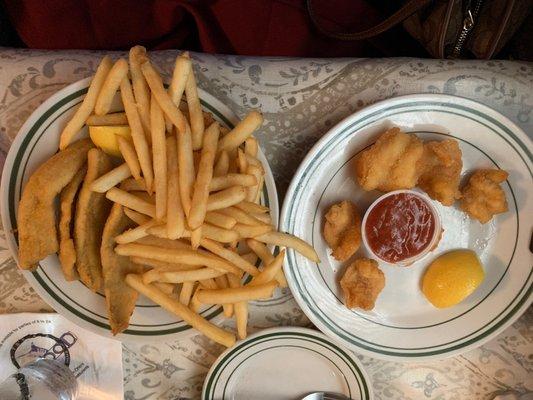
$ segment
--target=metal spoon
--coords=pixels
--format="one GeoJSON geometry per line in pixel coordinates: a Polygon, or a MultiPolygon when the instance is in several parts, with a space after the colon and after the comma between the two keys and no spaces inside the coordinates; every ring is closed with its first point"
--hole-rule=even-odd
{"type": "Polygon", "coordinates": [[[326,392],[315,392],[309,394],[305,396],[302,400],[351,400],[350,398],[340,393],[326,392]]]}

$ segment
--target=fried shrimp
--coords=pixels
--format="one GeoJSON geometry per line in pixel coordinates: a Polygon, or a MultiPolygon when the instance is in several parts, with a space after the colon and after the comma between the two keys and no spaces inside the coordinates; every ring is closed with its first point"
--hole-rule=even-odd
{"type": "Polygon", "coordinates": [[[374,260],[365,258],[361,258],[356,260],[346,268],[346,270],[340,281],[344,296],[345,304],[348,308],[360,308],[364,310],[370,310],[374,308],[376,299],[385,285],[385,275],[378,267],[378,263],[374,260]]]}
{"type": "Polygon", "coordinates": [[[330,207],[325,216],[325,221],[323,231],[324,238],[332,250],[332,256],[339,261],[344,261],[351,257],[360,247],[361,239],[361,218],[354,204],[348,201],[344,201],[330,207]]]}

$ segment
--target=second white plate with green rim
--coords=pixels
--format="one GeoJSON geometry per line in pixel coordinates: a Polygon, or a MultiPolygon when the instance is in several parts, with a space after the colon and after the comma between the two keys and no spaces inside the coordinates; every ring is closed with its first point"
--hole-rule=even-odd
{"type": "MultiPolygon", "coordinates": [[[[59,137],[63,128],[85,96],[91,77],[67,86],[52,96],[34,111],[22,127],[11,147],[3,169],[1,191],[1,215],[8,245],[16,261],[18,246],[16,234],[17,220],[16,213],[22,189],[33,171],[58,150],[59,137]]],[[[51,255],[40,262],[36,271],[23,271],[25,277],[39,295],[59,313],[73,322],[89,330],[102,335],[111,336],[107,318],[105,299],[102,294],[95,294],[78,281],[66,282],[62,274],[57,255],[51,255]]],[[[181,319],[141,296],[137,303],[128,328],[116,337],[123,340],[152,340],[156,338],[187,336],[197,332],[181,319]]],[[[231,128],[238,121],[237,117],[230,109],[208,93],[199,89],[200,96],[203,108],[210,113],[222,124],[231,128]]],[[[278,220],[278,201],[275,183],[265,155],[260,151],[258,156],[265,167],[265,184],[261,201],[270,208],[273,221],[278,220]]],[[[202,308],[200,315],[214,323],[220,323],[222,319],[220,306],[213,305],[202,308]]],[[[259,325],[263,326],[264,322],[260,321],[259,325]]]]}
{"type": "Polygon", "coordinates": [[[354,400],[363,400],[372,399],[371,383],[355,355],[339,347],[320,332],[310,329],[290,327],[268,329],[252,335],[226,351],[215,361],[204,382],[202,400],[218,400],[222,399],[243,400],[295,400],[313,392],[334,392],[343,394],[354,400]]]}
{"type": "MultiPolygon", "coordinates": [[[[390,358],[404,361],[441,358],[454,355],[480,345],[499,333],[520,316],[531,303],[533,258],[529,248],[533,222],[533,193],[531,141],[516,125],[494,110],[468,99],[438,94],[424,94],[399,97],[376,103],[347,118],[332,129],[313,147],[300,166],[287,192],[281,215],[280,230],[294,234],[313,244],[322,260],[320,264],[313,263],[289,249],[284,269],[292,292],[300,306],[313,323],[328,336],[350,349],[380,358],[390,358]],[[509,179],[502,185],[508,201],[509,211],[494,218],[491,222],[484,225],[470,219],[456,207],[445,207],[434,201],[441,216],[444,232],[438,248],[409,267],[380,266],[386,277],[386,284],[372,311],[350,310],[344,306],[338,281],[347,263],[339,263],[333,259],[321,233],[325,211],[333,204],[342,200],[353,200],[362,215],[368,206],[381,194],[377,191],[365,192],[354,182],[353,162],[358,153],[374,142],[379,135],[394,125],[427,140],[457,139],[463,154],[463,178],[477,168],[500,168],[509,171],[509,179]],[[434,308],[425,298],[420,289],[420,280],[429,262],[444,251],[458,248],[470,248],[478,254],[484,266],[486,279],[472,295],[456,306],[444,309],[434,308]]],[[[362,248],[357,256],[369,256],[362,248]]]]}

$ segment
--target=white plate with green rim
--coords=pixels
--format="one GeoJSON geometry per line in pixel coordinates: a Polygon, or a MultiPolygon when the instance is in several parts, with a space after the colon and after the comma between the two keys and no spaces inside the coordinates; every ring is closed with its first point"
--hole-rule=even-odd
{"type": "MultiPolygon", "coordinates": [[[[90,82],[90,77],[67,86],[44,102],[28,119],[22,127],[11,147],[3,169],[1,189],[1,205],[2,221],[10,250],[16,261],[18,250],[16,233],[17,225],[16,212],[22,189],[33,171],[58,150],[59,137],[62,129],[84,97],[90,82]]],[[[105,299],[103,295],[93,293],[79,282],[66,282],[63,277],[57,255],[52,255],[41,261],[36,271],[24,271],[24,276],[40,296],[58,312],[73,322],[93,332],[107,336],[111,336],[106,315],[105,299]]],[[[151,340],[155,337],[165,338],[171,335],[187,335],[198,332],[182,321],[142,296],[138,301],[128,329],[116,337],[123,340],[151,340]]],[[[224,125],[231,128],[238,120],[235,114],[226,106],[206,92],[199,90],[202,106],[224,125]]],[[[260,151],[258,155],[266,170],[264,190],[261,201],[270,208],[273,221],[278,221],[278,203],[275,183],[265,155],[260,151]]],[[[201,315],[212,322],[219,323],[222,319],[220,306],[209,306],[201,311],[201,315]]]]}
{"type": "Polygon", "coordinates": [[[243,400],[294,400],[299,399],[312,392],[332,392],[341,393],[354,400],[372,399],[371,384],[361,364],[354,354],[339,347],[322,333],[310,329],[291,327],[267,329],[251,336],[221,354],[211,368],[204,382],[202,400],[218,400],[222,399],[243,400]]]}
{"type": "MultiPolygon", "coordinates": [[[[301,164],[287,192],[281,215],[280,230],[294,234],[313,244],[322,260],[320,264],[313,263],[289,249],[284,269],[292,292],[300,306],[313,323],[328,336],[348,348],[374,357],[407,361],[442,358],[460,353],[480,345],[496,335],[518,318],[531,303],[533,256],[529,249],[533,222],[532,147],[530,139],[516,125],[494,110],[468,99],[444,95],[423,94],[398,97],[374,104],[350,116],[329,131],[312,149],[301,164]],[[441,216],[444,230],[443,237],[436,249],[410,267],[380,266],[386,277],[386,284],[372,311],[349,310],[342,303],[342,296],[338,281],[345,265],[333,260],[321,233],[325,211],[334,203],[346,199],[354,202],[362,215],[366,209],[380,193],[376,191],[365,193],[353,180],[353,161],[357,154],[373,143],[380,134],[394,125],[425,139],[438,140],[452,137],[458,141],[463,154],[463,178],[476,168],[501,168],[509,171],[509,179],[502,185],[508,201],[509,211],[494,218],[492,222],[483,225],[466,217],[457,207],[444,207],[434,202],[441,216]],[[485,270],[485,280],[474,293],[458,305],[445,309],[434,308],[425,298],[420,289],[420,280],[429,262],[444,251],[457,248],[471,248],[479,255],[485,270]]],[[[357,256],[368,256],[362,248],[357,256]]]]}

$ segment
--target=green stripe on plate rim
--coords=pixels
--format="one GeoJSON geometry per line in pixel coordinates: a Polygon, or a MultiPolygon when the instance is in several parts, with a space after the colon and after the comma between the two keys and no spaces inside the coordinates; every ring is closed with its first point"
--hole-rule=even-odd
{"type": "MultiPolygon", "coordinates": [[[[510,145],[517,153],[526,166],[531,176],[531,169],[525,160],[512,143],[504,136],[483,122],[468,115],[450,111],[445,108],[455,108],[480,117],[491,122],[515,140],[531,159],[531,153],[515,134],[498,121],[481,112],[457,104],[429,101],[415,101],[409,104],[400,104],[368,114],[346,127],[331,140],[314,159],[310,161],[295,189],[290,205],[286,223],[288,232],[294,232],[294,207],[301,197],[308,178],[316,168],[310,171],[312,165],[319,165],[329,153],[328,149],[334,147],[347,136],[382,118],[403,113],[417,111],[429,111],[444,112],[465,117],[482,124],[493,131],[510,145]],[[420,105],[424,107],[433,106],[439,106],[446,109],[415,108],[420,105]],[[410,108],[406,111],[394,112],[392,110],[410,108]]],[[[489,335],[514,315],[527,300],[531,293],[533,285],[530,284],[518,302],[503,319],[476,337],[454,346],[436,350],[421,352],[414,352],[419,349],[398,348],[383,346],[367,341],[345,331],[321,311],[307,291],[301,284],[301,280],[293,250],[287,252],[287,264],[289,272],[295,278],[297,273],[300,279],[293,279],[300,295],[312,314],[318,319],[330,330],[348,342],[369,351],[391,356],[410,357],[430,356],[445,353],[465,347],[489,335]],[[408,353],[386,350],[386,348],[409,351],[413,353],[408,353]],[[335,326],[349,335],[347,336],[333,328],[335,326]],[[379,347],[377,348],[366,345],[362,342],[379,347]],[[303,295],[305,290],[307,296],[303,295]],[[314,307],[310,302],[315,303],[314,307]]],[[[526,281],[517,295],[502,312],[486,325],[464,337],[447,343],[420,349],[433,349],[451,344],[465,339],[484,329],[495,321],[520,297],[532,275],[531,271],[526,281]]]]}
{"type": "MultiPolygon", "coordinates": [[[[73,107],[80,103],[72,105],[64,110],[53,119],[42,131],[35,141],[29,152],[25,154],[30,143],[43,124],[62,107],[87,93],[88,87],[86,87],[66,96],[48,108],[38,120],[33,124],[24,138],[15,157],[12,170],[10,175],[8,189],[8,206],[10,222],[14,231],[17,229],[17,224],[15,208],[15,190],[17,186],[17,179],[24,155],[25,156],[24,165],[22,169],[19,187],[19,195],[22,191],[22,177],[25,173],[28,161],[36,146],[43,136],[50,125],[58,118],[73,107]]],[[[37,282],[41,285],[52,298],[77,317],[99,327],[109,330],[110,326],[106,323],[101,322],[82,313],[75,307],[69,304],[53,290],[50,287],[39,273],[42,272],[50,282],[53,282],[44,271],[39,263],[39,268],[32,273],[37,282]]],[[[183,325],[178,327],[170,329],[151,331],[128,329],[122,333],[126,334],[145,336],[165,335],[185,331],[191,329],[190,325],[183,325]]],[[[214,107],[203,99],[201,99],[202,106],[212,113],[231,130],[235,126],[214,107]]],[[[98,314],[86,309],[68,296],[57,285],[53,284],[61,293],[76,305],[101,318],[107,320],[107,317],[98,314]]],[[[222,307],[217,307],[214,311],[204,316],[206,319],[211,320],[222,312],[222,307]]],[[[263,192],[264,205],[269,207],[270,205],[267,187],[265,185],[263,192]]],[[[176,324],[171,322],[170,324],[152,325],[139,325],[131,324],[134,326],[164,326],[176,324]]],[[[208,313],[210,309],[217,306],[212,306],[206,310],[202,314],[208,313]]],[[[18,239],[15,235],[16,241],[18,245],[18,239]]]]}
{"type": "Polygon", "coordinates": [[[222,359],[218,362],[216,366],[210,374],[206,386],[205,395],[203,396],[204,400],[213,400],[214,393],[213,393],[223,371],[232,360],[243,352],[247,350],[252,346],[273,340],[290,339],[298,338],[298,339],[319,345],[332,351],[340,357],[348,367],[357,381],[361,400],[370,399],[368,385],[360,368],[345,351],[331,342],[321,337],[306,333],[294,331],[296,332],[276,332],[259,336],[244,342],[233,347],[229,353],[222,359]]]}
{"type": "MultiPolygon", "coordinates": [[[[413,327],[402,327],[389,325],[375,321],[356,311],[351,311],[356,315],[374,324],[390,328],[410,330],[428,328],[444,324],[460,317],[471,311],[484,302],[499,285],[507,273],[512,262],[517,248],[520,224],[519,222],[518,207],[515,194],[510,182],[506,180],[508,186],[512,196],[515,210],[517,225],[515,240],[512,253],[503,274],[495,285],[484,298],[467,310],[456,316],[444,321],[430,325],[413,327]]],[[[500,168],[494,159],[477,146],[466,140],[450,134],[427,130],[421,131],[405,131],[412,134],[430,133],[454,138],[455,139],[468,144],[473,147],[489,159],[495,167],[500,168]]],[[[341,166],[337,170],[325,186],[318,200],[319,205],[330,183],[344,166],[349,163],[360,153],[370,146],[369,145],[355,154],[341,166]]],[[[319,274],[332,295],[339,301],[342,302],[331,289],[327,283],[318,264],[315,263],[319,274]]],[[[312,234],[312,245],[315,246],[314,228],[319,209],[317,207],[313,218],[313,222],[311,230],[312,234]]]]}

